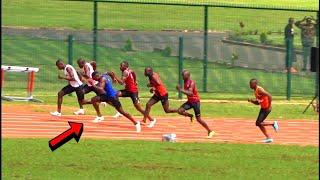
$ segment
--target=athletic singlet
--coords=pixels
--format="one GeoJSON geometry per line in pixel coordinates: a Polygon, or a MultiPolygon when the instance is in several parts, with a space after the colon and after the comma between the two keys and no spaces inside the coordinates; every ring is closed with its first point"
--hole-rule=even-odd
{"type": "Polygon", "coordinates": [[[117,95],[117,91],[113,89],[111,77],[106,74],[104,74],[101,76],[103,77],[101,78],[106,80],[104,89],[106,93],[106,96],[109,97],[116,97],[117,95]]]}
{"type": "Polygon", "coordinates": [[[125,83],[125,89],[130,92],[134,92],[132,93],[138,92],[138,88],[137,86],[135,73],[131,70],[130,69],[126,69],[125,71],[124,69],[124,73],[126,72],[128,76],[127,77],[124,83],[125,83]]]}
{"type": "Polygon", "coordinates": [[[65,76],[70,78],[70,76],[68,72],[67,73],[67,68],[70,68],[72,71],[75,81],[69,81],[69,83],[71,86],[76,88],[77,87],[81,86],[83,83],[81,82],[79,77],[74,67],[68,64],[67,64],[64,69],[64,72],[65,76]]]}
{"type": "Polygon", "coordinates": [[[160,80],[160,84],[157,84],[155,80],[154,82],[154,80],[149,78],[149,81],[151,85],[155,88],[155,94],[159,96],[163,96],[167,94],[167,91],[160,78],[158,74],[157,73],[153,73],[153,75],[158,76],[160,80]]]}
{"type": "MultiPolygon", "coordinates": [[[[87,66],[89,71],[85,72],[88,77],[91,78],[92,78],[92,74],[94,71],[94,70],[91,64],[87,62],[86,64],[85,62],[85,66],[87,66]]],[[[94,81],[95,86],[97,84],[99,83],[96,81],[94,81]]],[[[90,86],[92,85],[88,84],[86,85],[90,86]]],[[[84,68],[83,66],[83,70],[84,72],[84,68]]]]}
{"type": "Polygon", "coordinates": [[[264,109],[268,109],[269,107],[269,101],[268,96],[264,95],[262,95],[261,96],[260,91],[265,89],[261,88],[263,87],[257,86],[256,91],[255,89],[254,94],[256,98],[260,104],[261,108],[264,109]]]}
{"type": "Polygon", "coordinates": [[[188,102],[193,103],[200,102],[200,98],[198,92],[194,81],[190,79],[186,81],[184,81],[184,89],[187,90],[189,89],[192,83],[194,83],[193,94],[194,95],[190,96],[187,95],[188,102]]]}
{"type": "MultiPolygon", "coordinates": [[[[86,75],[90,78],[92,78],[92,74],[94,71],[92,65],[89,63],[85,63],[85,66],[87,66],[89,70],[90,71],[86,72],[86,75]]],[[[84,66],[83,69],[84,71],[84,66]]]]}

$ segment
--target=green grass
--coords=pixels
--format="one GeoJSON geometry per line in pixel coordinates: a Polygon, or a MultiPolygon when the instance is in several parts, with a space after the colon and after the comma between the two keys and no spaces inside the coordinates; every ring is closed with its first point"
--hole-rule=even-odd
{"type": "MultiPolygon", "coordinates": [[[[2,45],[2,63],[6,65],[31,66],[39,67],[40,71],[36,77],[36,83],[35,92],[44,93],[49,95],[53,95],[65,85],[67,81],[58,80],[57,76],[59,72],[55,66],[56,59],[60,58],[67,59],[67,43],[62,41],[35,39],[20,37],[3,36],[2,45]]],[[[147,79],[143,74],[145,66],[151,65],[160,75],[168,90],[175,91],[175,86],[178,82],[178,59],[175,57],[165,57],[159,53],[149,52],[125,52],[119,49],[107,48],[99,46],[98,49],[98,56],[102,59],[98,63],[98,70],[102,71],[111,70],[116,72],[120,76],[119,67],[119,63],[124,60],[128,60],[132,68],[137,74],[138,84],[142,92],[147,92],[147,79]]],[[[243,68],[231,68],[225,65],[214,63],[208,63],[208,91],[217,93],[242,94],[251,95],[252,91],[248,86],[248,81],[252,78],[256,78],[260,81],[262,86],[275,96],[279,95],[284,97],[286,94],[286,82],[287,74],[279,72],[268,72],[260,70],[255,70],[243,68]]],[[[293,75],[292,80],[292,96],[299,96],[310,98],[314,93],[314,74],[309,75],[293,75]]],[[[4,90],[5,93],[26,92],[20,88],[27,87],[25,82],[27,75],[20,73],[11,73],[6,75],[4,90]]],[[[185,59],[184,62],[184,68],[190,70],[193,78],[196,82],[199,90],[202,90],[202,73],[203,66],[202,61],[185,59]]],[[[92,46],[84,43],[76,42],[74,45],[74,58],[82,57],[90,59],[92,46]]],[[[123,88],[116,85],[117,89],[123,88]]],[[[75,59],[73,65],[76,65],[75,59]]]]}
{"type": "Polygon", "coordinates": [[[2,139],[2,177],[5,179],[258,179],[317,179],[319,174],[318,171],[318,147],[307,147],[270,145],[213,144],[199,143],[170,143],[135,141],[111,141],[103,140],[81,139],[78,144],[73,140],[55,151],[51,152],[48,146],[48,139],[2,139]]]}
{"type": "MultiPolygon", "coordinates": [[[[270,45],[285,48],[284,38],[284,34],[280,35],[277,33],[275,34],[273,34],[267,35],[267,40],[271,42],[266,45],[270,45]]],[[[255,44],[261,44],[260,38],[260,34],[256,34],[258,35],[240,35],[234,38],[237,38],[233,40],[239,41],[249,42],[255,44]]],[[[302,49],[301,39],[300,35],[296,35],[293,42],[294,43],[293,46],[297,49],[302,49]]],[[[229,38],[232,40],[234,39],[233,38],[229,38]]]]}
{"type": "MultiPolygon", "coordinates": [[[[100,3],[98,11],[98,20],[99,28],[117,28],[145,30],[182,29],[202,30],[203,26],[203,7],[197,7],[168,6],[150,5],[141,5],[100,3]]],[[[63,1],[41,0],[27,1],[29,0],[6,0],[2,2],[3,18],[2,24],[6,26],[48,27],[59,27],[92,30],[93,9],[92,2],[71,2],[63,1]]],[[[242,21],[245,25],[245,30],[276,31],[280,29],[284,29],[289,17],[293,17],[298,20],[307,15],[312,15],[316,18],[316,13],[305,12],[281,11],[259,10],[239,9],[217,8],[209,8],[209,29],[222,31],[223,30],[239,30],[239,22],[242,21]]],[[[254,1],[240,1],[239,4],[250,4],[270,6],[287,6],[304,7],[317,9],[318,5],[317,1],[313,0],[306,3],[298,0],[282,1],[262,1],[256,0],[254,1]]],[[[212,1],[232,4],[238,1],[228,1],[212,1]]]]}
{"type": "MultiPolygon", "coordinates": [[[[253,7],[283,7],[287,8],[308,9],[313,9],[318,5],[316,1],[310,0],[312,1],[304,2],[302,5],[301,1],[297,0],[280,0],[282,1],[274,0],[268,0],[270,1],[262,0],[212,0],[123,0],[121,1],[130,2],[142,2],[163,3],[171,3],[188,4],[195,5],[199,4],[218,5],[240,6],[253,7]]],[[[103,1],[109,1],[107,0],[100,0],[103,1]]],[[[87,1],[91,1],[93,0],[89,0],[87,1]]]]}
{"type": "MultiPolygon", "coordinates": [[[[214,120],[217,118],[241,118],[252,119],[253,124],[259,112],[260,108],[243,100],[242,101],[232,102],[201,102],[201,112],[202,116],[210,118],[214,120]]],[[[314,112],[311,106],[306,113],[302,115],[302,113],[310,101],[301,101],[296,101],[296,104],[289,104],[284,101],[274,100],[273,103],[273,109],[268,118],[270,120],[279,120],[298,119],[317,120],[319,116],[314,112]]],[[[34,112],[48,113],[52,111],[56,110],[56,106],[57,96],[44,96],[46,97],[39,96],[38,99],[43,100],[45,105],[51,105],[50,108],[39,106],[35,103],[26,103],[29,105],[33,105],[34,112]]],[[[73,114],[73,112],[79,108],[76,100],[76,96],[74,94],[72,97],[68,96],[64,97],[63,105],[62,106],[63,114],[73,114]]],[[[143,117],[134,107],[130,98],[120,98],[124,110],[135,116],[143,117]]],[[[151,108],[151,115],[155,117],[173,117],[180,116],[177,114],[166,114],[163,109],[160,102],[151,108]]],[[[174,96],[170,95],[170,108],[178,108],[185,102],[176,100],[174,96]]],[[[115,109],[110,106],[105,107],[107,108],[101,108],[102,115],[113,115],[116,113],[115,109]]],[[[95,116],[96,113],[92,105],[85,106],[86,114],[95,116]]],[[[1,104],[5,106],[9,105],[12,106],[21,104],[25,106],[26,102],[4,102],[1,104]]],[[[144,108],[151,95],[152,94],[146,94],[145,98],[141,98],[141,104],[144,108]]],[[[96,95],[92,93],[85,96],[85,98],[90,98],[96,95]]],[[[194,111],[190,110],[191,114],[194,111]]],[[[247,97],[252,97],[248,95],[247,97]]]]}

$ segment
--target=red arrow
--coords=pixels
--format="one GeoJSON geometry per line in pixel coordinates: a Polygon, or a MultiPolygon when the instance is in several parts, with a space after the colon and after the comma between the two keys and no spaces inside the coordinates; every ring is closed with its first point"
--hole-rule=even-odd
{"type": "Polygon", "coordinates": [[[77,142],[79,141],[83,131],[83,123],[77,123],[68,121],[70,128],[64,132],[54,138],[49,141],[49,146],[52,151],[53,151],[61,146],[65,143],[72,139],[74,137],[77,142]]]}

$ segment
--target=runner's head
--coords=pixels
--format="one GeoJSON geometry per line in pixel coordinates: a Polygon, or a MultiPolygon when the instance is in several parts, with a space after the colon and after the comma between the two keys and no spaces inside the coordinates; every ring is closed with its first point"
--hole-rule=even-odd
{"type": "Polygon", "coordinates": [[[79,67],[82,68],[83,68],[85,64],[85,60],[83,58],[79,58],[77,61],[79,67]]]}
{"type": "Polygon", "coordinates": [[[186,80],[190,79],[190,72],[187,70],[183,70],[182,75],[184,80],[186,81],[186,80]]]}
{"type": "Polygon", "coordinates": [[[151,77],[153,73],[153,71],[152,67],[146,67],[145,70],[144,75],[148,77],[151,77]]]}
{"type": "Polygon", "coordinates": [[[65,66],[64,62],[60,59],[59,58],[56,62],[56,65],[59,70],[63,70],[65,67],[65,66]]]}
{"type": "Polygon", "coordinates": [[[251,79],[249,85],[250,83],[250,88],[252,89],[256,89],[258,83],[257,79],[251,79]]]}
{"type": "Polygon", "coordinates": [[[98,71],[94,71],[92,74],[92,79],[96,80],[94,81],[99,81],[101,77],[101,75],[98,71]]]}
{"type": "Polygon", "coordinates": [[[122,71],[126,70],[129,66],[129,63],[126,61],[124,61],[120,63],[120,70],[122,71]]]}

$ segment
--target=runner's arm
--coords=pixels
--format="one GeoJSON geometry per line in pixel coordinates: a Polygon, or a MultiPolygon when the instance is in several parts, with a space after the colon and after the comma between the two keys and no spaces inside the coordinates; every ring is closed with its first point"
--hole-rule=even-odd
{"type": "Polygon", "coordinates": [[[97,85],[92,84],[92,87],[96,89],[99,93],[100,94],[104,94],[105,92],[104,88],[106,84],[106,80],[104,79],[102,79],[100,83],[97,85]]]}
{"type": "Polygon", "coordinates": [[[68,81],[75,81],[74,75],[71,69],[68,67],[66,70],[70,77],[63,77],[59,75],[58,78],[60,79],[64,79],[68,81]]]}
{"type": "Polygon", "coordinates": [[[119,84],[123,85],[125,81],[128,76],[128,74],[125,70],[124,72],[121,79],[119,78],[113,73],[113,77],[119,84]]]}
{"type": "Polygon", "coordinates": [[[195,86],[195,84],[196,83],[192,82],[187,90],[182,89],[179,84],[178,86],[177,84],[177,87],[176,87],[178,91],[182,93],[187,95],[188,96],[192,96],[193,95],[193,91],[195,86]]]}
{"type": "Polygon", "coordinates": [[[259,100],[254,99],[248,99],[248,102],[250,102],[256,105],[257,105],[261,104],[257,101],[259,100]]]}

